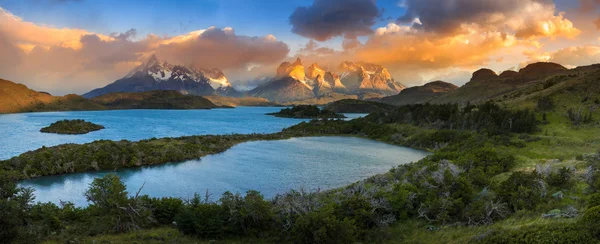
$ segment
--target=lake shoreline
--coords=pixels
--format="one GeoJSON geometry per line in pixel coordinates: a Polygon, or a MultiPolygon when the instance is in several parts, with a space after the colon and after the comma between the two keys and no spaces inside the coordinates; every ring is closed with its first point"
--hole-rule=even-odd
{"type": "Polygon", "coordinates": [[[319,134],[315,133],[301,134],[297,132],[293,133],[281,131],[281,132],[266,134],[239,134],[217,135],[183,136],[185,137],[169,137],[136,141],[120,140],[122,141],[103,140],[99,140],[83,144],[62,144],[50,147],[44,147],[31,151],[26,152],[6,160],[0,160],[0,165],[9,165],[19,165],[20,167],[7,170],[19,173],[19,180],[32,179],[47,176],[66,175],[64,174],[106,171],[115,171],[121,169],[134,168],[167,164],[176,164],[185,162],[191,160],[199,160],[206,156],[223,153],[232,147],[242,143],[257,141],[287,140],[295,138],[318,137],[349,137],[365,139],[380,142],[391,145],[410,148],[425,151],[428,149],[393,144],[385,141],[372,139],[364,136],[349,134],[319,134]],[[99,145],[109,143],[117,146],[121,152],[130,152],[131,148],[136,148],[138,144],[159,144],[159,147],[154,147],[153,150],[161,149],[164,151],[175,144],[180,147],[185,147],[185,144],[182,145],[179,143],[194,140],[191,144],[198,147],[198,140],[203,140],[206,139],[217,139],[223,141],[223,145],[209,144],[210,149],[201,151],[197,154],[193,154],[181,155],[177,161],[167,160],[149,160],[149,162],[144,162],[140,159],[135,160],[133,155],[130,159],[127,155],[118,155],[112,154],[111,157],[118,157],[122,163],[124,158],[128,158],[130,163],[133,158],[133,164],[112,165],[117,167],[107,167],[113,159],[108,159],[103,162],[93,158],[92,153],[88,153],[87,156],[74,161],[70,157],[74,151],[86,150],[94,150],[93,153],[105,150],[105,148],[99,145]],[[68,162],[71,164],[78,162],[92,162],[88,165],[78,165],[66,170],[62,169],[57,170],[64,170],[59,173],[41,174],[28,174],[27,171],[31,162],[40,162],[39,161],[68,162]],[[85,170],[75,170],[79,167],[85,167],[85,170]],[[53,155],[47,159],[45,155],[53,155]]]}

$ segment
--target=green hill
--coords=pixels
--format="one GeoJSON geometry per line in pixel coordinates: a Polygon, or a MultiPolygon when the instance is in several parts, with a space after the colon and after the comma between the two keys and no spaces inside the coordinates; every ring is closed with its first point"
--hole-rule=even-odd
{"type": "Polygon", "coordinates": [[[172,91],[156,90],[157,91],[152,91],[136,93],[111,93],[96,97],[90,100],[111,109],[208,109],[221,107],[216,105],[204,97],[191,95],[184,95],[176,91],[172,91]]]}
{"type": "Polygon", "coordinates": [[[434,81],[421,86],[412,87],[402,90],[399,94],[392,96],[385,97],[375,100],[379,102],[396,105],[417,104],[427,103],[447,93],[459,89],[456,85],[449,83],[441,81],[434,81]]]}

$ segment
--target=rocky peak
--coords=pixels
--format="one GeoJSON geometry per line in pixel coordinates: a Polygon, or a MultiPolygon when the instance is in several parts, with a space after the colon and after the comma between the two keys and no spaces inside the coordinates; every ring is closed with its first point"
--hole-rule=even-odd
{"type": "Polygon", "coordinates": [[[325,74],[325,70],[324,70],[317,65],[319,64],[314,63],[306,69],[306,78],[312,80],[313,80],[318,77],[316,76],[321,76],[321,78],[324,78],[325,74]]]}
{"type": "Polygon", "coordinates": [[[430,89],[431,89],[432,92],[437,93],[443,93],[451,91],[458,89],[458,86],[454,85],[454,84],[442,81],[434,81],[426,84],[423,87],[430,89]]]}
{"type": "Polygon", "coordinates": [[[483,81],[491,79],[495,79],[498,78],[498,75],[493,71],[489,69],[484,68],[474,72],[472,76],[471,81],[483,81]]]}
{"type": "Polygon", "coordinates": [[[536,62],[538,63],[533,63],[526,66],[526,67],[519,70],[519,74],[526,77],[535,77],[547,75],[562,72],[567,70],[568,69],[559,64],[548,62],[536,62]]]}
{"type": "Polygon", "coordinates": [[[501,78],[509,78],[516,77],[520,74],[518,72],[511,70],[505,70],[507,71],[503,71],[499,76],[501,78]]]}
{"type": "Polygon", "coordinates": [[[304,66],[302,66],[301,60],[298,58],[294,63],[284,62],[278,67],[277,72],[276,78],[281,78],[290,77],[296,79],[296,80],[304,82],[306,77],[304,66]]]}
{"type": "Polygon", "coordinates": [[[297,58],[295,62],[290,65],[294,66],[302,66],[302,63],[300,58],[297,58]]]}

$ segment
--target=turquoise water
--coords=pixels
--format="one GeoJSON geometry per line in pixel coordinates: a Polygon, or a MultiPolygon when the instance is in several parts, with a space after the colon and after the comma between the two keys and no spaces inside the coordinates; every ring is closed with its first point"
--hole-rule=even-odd
{"type": "MultiPolygon", "coordinates": [[[[190,198],[196,193],[204,193],[207,189],[215,201],[225,191],[244,193],[248,190],[258,190],[268,197],[294,189],[303,188],[307,190],[328,189],[339,187],[367,178],[373,175],[386,172],[394,166],[418,160],[426,156],[425,152],[352,137],[313,137],[274,141],[258,141],[239,144],[220,154],[207,156],[199,160],[117,171],[127,186],[129,192],[133,194],[145,183],[142,193],[155,197],[173,197],[190,198]]],[[[241,107],[234,109],[195,110],[130,110],[34,113],[0,115],[0,159],[6,159],[37,148],[67,143],[85,143],[100,139],[119,140],[123,139],[132,140],[190,135],[244,133],[270,133],[277,132],[304,120],[280,118],[264,114],[278,111],[282,108],[268,107],[241,107]],[[61,119],[82,119],[103,125],[106,129],[83,135],[61,135],[41,133],[39,129],[61,119]]],[[[35,188],[36,201],[58,203],[62,200],[74,202],[78,206],[86,205],[84,193],[95,177],[100,177],[108,172],[93,172],[44,177],[20,182],[22,186],[35,188]]],[[[346,114],[350,119],[365,115],[359,114],[346,114]]]]}
{"type": "MultiPolygon", "coordinates": [[[[280,118],[265,115],[265,113],[276,112],[282,109],[277,107],[240,107],[233,109],[189,110],[123,110],[101,111],[55,112],[10,114],[0,115],[0,160],[9,158],[31,150],[35,150],[44,146],[52,146],[67,143],[85,143],[100,139],[117,140],[125,139],[134,141],[151,138],[176,137],[190,135],[242,133],[269,133],[278,132],[287,127],[297,124],[303,120],[280,118]],[[38,132],[41,128],[61,119],[82,119],[105,126],[106,129],[82,135],[61,135],[38,132]]],[[[354,118],[362,114],[346,114],[350,118],[354,118]]]]}
{"type": "MultiPolygon", "coordinates": [[[[134,194],[144,184],[141,194],[147,194],[153,197],[173,197],[190,198],[196,193],[204,194],[207,189],[213,200],[217,200],[223,192],[227,191],[244,193],[248,190],[257,190],[269,198],[292,189],[321,190],[341,187],[377,174],[387,172],[394,166],[419,160],[428,154],[423,151],[394,146],[375,141],[351,137],[311,137],[274,141],[258,141],[239,144],[220,154],[207,156],[201,159],[180,163],[115,171],[125,183],[130,194],[134,194]]],[[[21,182],[21,186],[35,188],[36,201],[57,203],[61,200],[74,202],[78,206],[86,205],[84,193],[94,178],[102,176],[108,172],[94,172],[45,177],[21,182]]]]}

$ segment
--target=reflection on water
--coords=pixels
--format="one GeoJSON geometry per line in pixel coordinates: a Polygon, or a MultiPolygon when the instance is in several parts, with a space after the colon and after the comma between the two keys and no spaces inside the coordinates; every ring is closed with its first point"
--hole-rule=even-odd
{"type": "MultiPolygon", "coordinates": [[[[201,193],[208,189],[215,201],[224,191],[243,192],[251,189],[258,190],[268,197],[294,189],[328,189],[343,186],[366,178],[373,175],[386,172],[394,166],[419,160],[428,154],[425,152],[408,148],[398,147],[374,141],[350,137],[313,137],[274,141],[258,141],[239,144],[224,153],[207,156],[198,160],[147,167],[120,170],[116,172],[126,184],[129,192],[133,194],[145,183],[142,193],[155,197],[165,197],[169,196],[185,198],[192,197],[194,193],[201,193]]],[[[34,188],[37,201],[57,203],[61,200],[71,201],[80,206],[86,205],[84,193],[95,177],[100,177],[108,172],[94,172],[45,177],[21,182],[21,186],[34,188]]]]}

